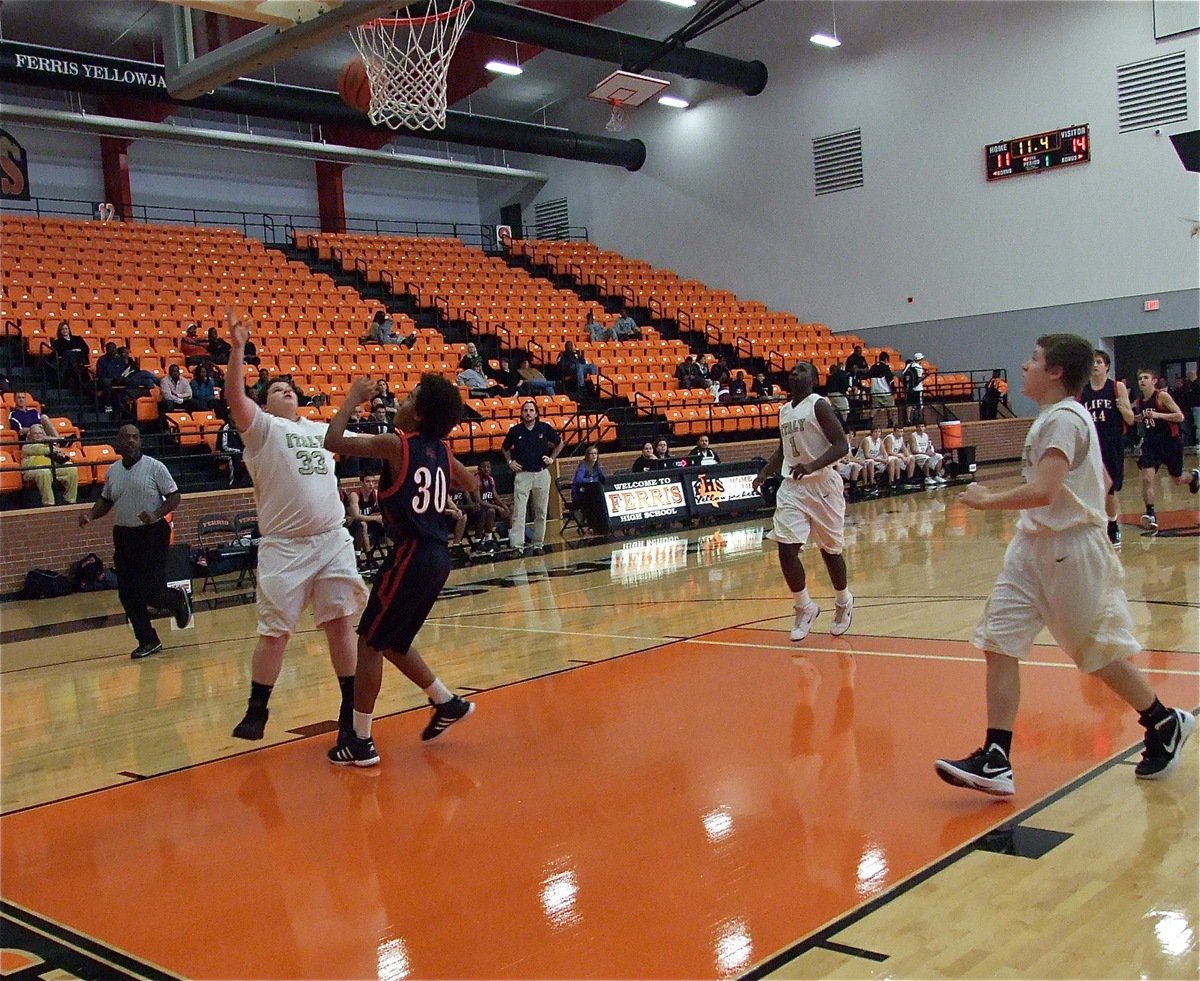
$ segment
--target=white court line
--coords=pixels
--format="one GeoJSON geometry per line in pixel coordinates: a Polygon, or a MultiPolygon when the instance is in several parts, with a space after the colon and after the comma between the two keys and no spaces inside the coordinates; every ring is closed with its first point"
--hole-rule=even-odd
{"type": "Polygon", "coordinates": [[[582,631],[578,632],[552,628],[537,628],[514,626],[460,623],[449,620],[430,621],[432,625],[452,627],[456,629],[470,629],[500,631],[515,631],[528,633],[553,634],[571,637],[581,637],[599,639],[613,639],[647,641],[658,643],[665,643],[669,641],[677,641],[678,637],[626,635],[591,632],[582,631]]]}

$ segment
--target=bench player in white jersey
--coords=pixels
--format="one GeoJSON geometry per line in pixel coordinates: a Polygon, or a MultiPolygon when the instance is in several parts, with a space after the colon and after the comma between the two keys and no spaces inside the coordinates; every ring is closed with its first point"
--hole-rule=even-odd
{"type": "Polygon", "coordinates": [[[944,476],[944,456],[934,450],[931,438],[926,430],[926,425],[922,422],[918,422],[913,433],[909,436],[909,446],[918,466],[924,475],[924,486],[931,486],[935,484],[946,484],[948,480],[944,476]]]}
{"type": "Polygon", "coordinates": [[[830,633],[839,637],[849,630],[853,613],[853,598],[848,588],[847,571],[843,553],[845,521],[845,502],[841,480],[833,465],[848,453],[848,440],[829,401],[813,392],[818,373],[811,363],[800,361],[788,376],[791,400],[783,404],[779,415],[781,444],[753,482],[757,491],[770,476],[782,473],[783,477],[776,497],[773,536],[777,543],[780,567],[794,600],[794,621],[790,636],[793,641],[806,639],[820,611],[819,605],[810,597],[800,551],[810,540],[818,546],[835,590],[835,614],[830,633]]]}
{"type": "Polygon", "coordinates": [[[1144,753],[1134,772],[1138,779],[1160,779],[1177,765],[1181,749],[1197,724],[1191,712],[1163,706],[1141,672],[1128,660],[1142,649],[1133,635],[1129,604],[1121,585],[1122,569],[1106,536],[1105,500],[1107,484],[1098,437],[1090,415],[1076,399],[1093,366],[1090,342],[1071,334],[1050,334],[1038,339],[1032,356],[1022,367],[1022,390],[1041,407],[1025,441],[1022,460],[1023,485],[1004,492],[973,483],[959,500],[980,510],[1019,510],[1020,514],[999,575],[972,642],[985,652],[987,667],[987,728],[983,746],[965,759],[935,761],[935,772],[946,782],[997,796],[1011,796],[1015,789],[1010,759],[1012,734],[1020,697],[1019,668],[1043,625],[1081,670],[1098,678],[1138,712],[1145,734],[1144,753]]]}
{"type": "Polygon", "coordinates": [[[244,461],[253,479],[259,529],[257,603],[259,639],[253,655],[251,691],[246,715],[233,731],[233,737],[254,741],[263,738],[271,693],[281,671],[283,654],[306,605],[311,605],[315,621],[325,633],[341,691],[339,734],[352,731],[353,687],[357,656],[356,621],[367,603],[367,590],[357,570],[353,541],[345,525],[345,513],[339,495],[333,454],[323,448],[327,426],[299,417],[297,396],[289,381],[275,381],[268,386],[262,410],[247,396],[242,382],[243,355],[250,328],[230,312],[228,317],[232,350],[226,376],[225,396],[232,420],[245,444],[244,461]]]}
{"type": "Polygon", "coordinates": [[[910,451],[907,438],[901,425],[897,424],[888,435],[884,437],[883,443],[884,451],[890,456],[896,458],[899,462],[899,467],[904,471],[904,482],[909,483],[914,481],[917,464],[914,454],[910,451]]]}

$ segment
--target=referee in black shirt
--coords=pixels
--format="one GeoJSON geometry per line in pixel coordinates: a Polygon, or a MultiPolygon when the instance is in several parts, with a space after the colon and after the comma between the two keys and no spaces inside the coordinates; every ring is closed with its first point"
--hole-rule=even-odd
{"type": "Polygon", "coordinates": [[[519,553],[524,551],[526,514],[527,506],[532,498],[534,523],[533,538],[530,549],[531,555],[543,551],[550,484],[549,467],[562,449],[561,439],[553,427],[540,420],[536,403],[527,400],[521,407],[521,422],[511,428],[502,445],[502,451],[510,469],[515,474],[513,517],[510,528],[510,546],[519,553]]]}

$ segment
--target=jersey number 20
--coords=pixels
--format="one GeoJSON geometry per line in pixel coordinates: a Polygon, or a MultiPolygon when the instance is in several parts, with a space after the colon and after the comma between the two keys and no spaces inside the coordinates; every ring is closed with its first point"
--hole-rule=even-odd
{"type": "Polygon", "coordinates": [[[417,490],[413,498],[412,507],[414,513],[423,514],[429,509],[431,502],[436,513],[441,513],[445,508],[447,497],[447,483],[445,471],[439,469],[432,471],[426,467],[419,467],[413,475],[417,490]]]}

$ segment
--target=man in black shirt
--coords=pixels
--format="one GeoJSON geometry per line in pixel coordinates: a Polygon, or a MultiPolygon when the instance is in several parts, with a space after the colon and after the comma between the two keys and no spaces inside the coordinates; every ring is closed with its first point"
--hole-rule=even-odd
{"type": "Polygon", "coordinates": [[[510,469],[514,474],[514,498],[513,517],[510,529],[510,546],[519,553],[524,553],[526,513],[527,507],[532,499],[534,525],[530,553],[537,554],[543,550],[550,485],[549,467],[557,457],[562,448],[561,438],[553,428],[540,420],[536,404],[531,400],[522,404],[520,422],[511,428],[502,445],[502,451],[510,469]]]}
{"type": "Polygon", "coordinates": [[[869,367],[861,346],[854,346],[852,354],[847,357],[845,364],[845,369],[853,379],[867,375],[869,367]]]}

